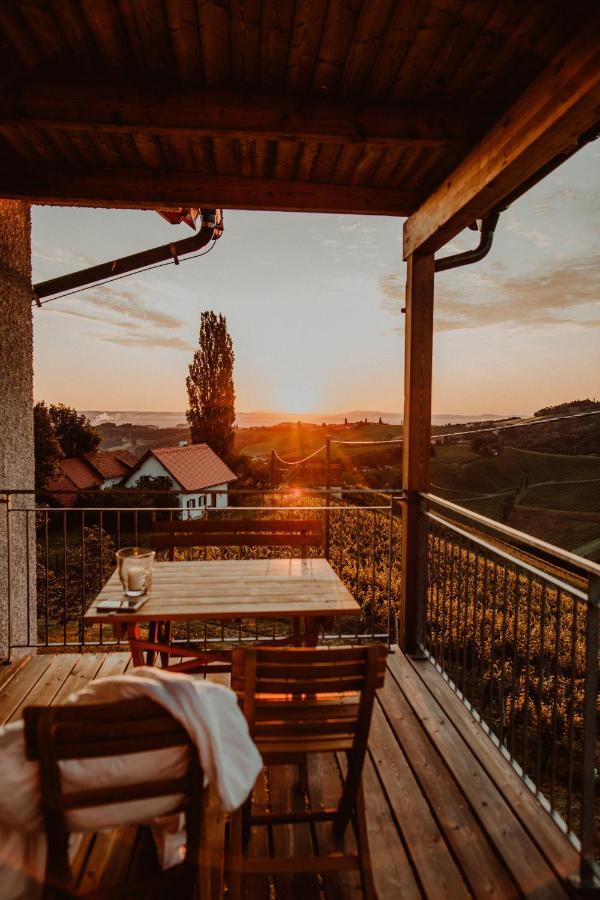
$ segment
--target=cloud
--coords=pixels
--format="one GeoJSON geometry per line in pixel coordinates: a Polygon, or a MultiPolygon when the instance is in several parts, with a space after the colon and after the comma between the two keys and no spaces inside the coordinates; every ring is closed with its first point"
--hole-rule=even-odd
{"type": "Polygon", "coordinates": [[[101,287],[92,292],[86,293],[84,299],[85,303],[90,304],[105,311],[108,310],[115,314],[137,322],[145,323],[159,327],[171,329],[177,329],[185,323],[174,316],[148,306],[139,296],[137,291],[119,288],[101,287]]]}
{"type": "Polygon", "coordinates": [[[105,342],[122,346],[152,348],[162,348],[192,351],[196,348],[181,337],[175,336],[130,333],[122,335],[92,335],[96,338],[105,342]]]}
{"type": "MultiPolygon", "coordinates": [[[[514,209],[510,209],[506,212],[504,224],[507,230],[519,234],[532,242],[540,249],[551,244],[551,238],[547,235],[537,230],[533,229],[526,230],[526,228],[514,212],[514,209]]],[[[550,197],[546,201],[548,210],[553,210],[553,203],[550,197]]]]}
{"type": "Polygon", "coordinates": [[[62,301],[57,299],[50,309],[61,314],[100,322],[117,327],[130,328],[133,322],[168,329],[177,329],[185,325],[184,321],[170,314],[149,306],[140,296],[142,288],[131,290],[106,286],[79,293],[76,308],[61,305],[62,301]],[[94,314],[98,309],[102,314],[94,314]],[[91,305],[95,310],[88,310],[91,305]]]}
{"type": "Polygon", "coordinates": [[[73,251],[54,247],[46,247],[37,241],[32,241],[32,254],[34,258],[42,261],[69,265],[82,264],[87,266],[93,265],[98,261],[91,257],[77,253],[73,251]]]}
{"type": "MultiPolygon", "coordinates": [[[[600,327],[600,254],[590,258],[573,261],[560,261],[530,275],[507,277],[478,272],[463,273],[463,288],[450,287],[439,281],[436,286],[436,304],[435,327],[437,331],[444,331],[492,326],[517,328],[531,326],[567,326],[577,328],[600,327]]],[[[383,300],[383,307],[394,313],[398,313],[405,299],[403,276],[391,272],[378,281],[383,300]]]]}

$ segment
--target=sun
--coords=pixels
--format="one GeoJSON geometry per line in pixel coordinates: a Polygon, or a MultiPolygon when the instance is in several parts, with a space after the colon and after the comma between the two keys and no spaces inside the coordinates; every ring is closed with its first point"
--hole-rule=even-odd
{"type": "Polygon", "coordinates": [[[281,411],[297,414],[318,411],[318,404],[320,395],[316,385],[312,384],[306,380],[300,380],[280,385],[277,391],[277,402],[281,411]]]}

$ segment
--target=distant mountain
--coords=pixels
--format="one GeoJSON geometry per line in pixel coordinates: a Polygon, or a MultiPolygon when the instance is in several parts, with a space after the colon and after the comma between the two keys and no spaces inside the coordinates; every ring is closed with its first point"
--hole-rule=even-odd
{"type": "MultiPolygon", "coordinates": [[[[268,426],[287,421],[295,422],[299,420],[309,423],[320,424],[324,422],[332,424],[341,424],[346,419],[350,422],[363,421],[376,422],[381,418],[383,422],[394,425],[402,424],[403,414],[398,412],[386,412],[378,410],[352,410],[335,413],[302,413],[259,411],[237,412],[237,425],[242,428],[268,426]]],[[[182,411],[88,410],[83,412],[95,426],[112,421],[119,426],[127,423],[164,428],[172,428],[179,425],[186,426],[186,413],[182,411]]],[[[457,414],[436,414],[432,416],[432,422],[437,425],[472,422],[488,421],[506,418],[508,416],[492,413],[467,415],[457,414]]]]}

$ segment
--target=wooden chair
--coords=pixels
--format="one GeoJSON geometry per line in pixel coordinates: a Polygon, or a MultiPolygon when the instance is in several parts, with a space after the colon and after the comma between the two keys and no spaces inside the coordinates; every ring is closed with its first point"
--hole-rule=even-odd
{"type": "MultiPolygon", "coordinates": [[[[301,558],[306,558],[307,548],[322,545],[324,540],[322,522],[317,519],[230,519],[225,521],[212,518],[208,520],[161,520],[153,522],[150,542],[153,550],[169,550],[169,560],[174,561],[176,547],[205,547],[214,546],[225,547],[262,546],[301,547],[301,558]]],[[[130,636],[130,646],[134,665],[153,664],[157,654],[161,656],[162,666],[173,671],[194,672],[218,672],[229,671],[229,652],[208,651],[182,647],[173,647],[171,643],[171,622],[151,623],[148,642],[130,636]],[[171,663],[173,657],[187,657],[183,662],[171,663]]],[[[299,644],[305,639],[297,631],[292,638],[280,639],[276,643],[299,644]]]]}
{"type": "Polygon", "coordinates": [[[174,560],[176,547],[242,547],[259,546],[300,547],[302,559],[306,557],[308,547],[322,546],[324,541],[322,521],[315,519],[231,519],[221,520],[212,517],[208,519],[173,520],[155,521],[152,526],[151,547],[156,550],[169,550],[169,560],[174,560]]]}
{"type": "Polygon", "coordinates": [[[298,764],[305,767],[308,754],[345,751],[349,760],[338,807],[311,811],[252,815],[251,802],[232,816],[228,870],[228,884],[233,900],[240,897],[243,875],[272,875],[299,871],[325,874],[354,868],[359,870],[365,898],[376,897],[371,871],[361,779],[376,688],[383,686],[387,649],[380,644],[365,647],[305,649],[239,648],[232,652],[231,686],[237,693],[252,735],[267,765],[298,764]],[[293,824],[301,822],[331,822],[337,852],[298,860],[248,856],[247,847],[251,826],[293,824]],[[343,853],[343,838],[350,820],[354,821],[358,853],[343,853]]]}
{"type": "Polygon", "coordinates": [[[25,708],[24,713],[27,758],[39,762],[42,813],[48,848],[44,894],[44,900],[64,900],[84,896],[99,900],[103,898],[175,896],[211,900],[210,871],[204,839],[205,796],[204,777],[197,751],[184,728],[164,709],[147,698],[100,704],[25,708]],[[68,856],[69,830],[66,819],[70,811],[143,799],[182,794],[185,798],[180,810],[185,812],[187,847],[185,861],[135,884],[114,886],[85,895],[78,892],[68,856]],[[92,785],[76,793],[63,791],[60,764],[62,760],[101,758],[181,746],[189,746],[189,769],[182,778],[166,778],[158,771],[156,781],[130,784],[124,786],[96,788],[92,785]]]}

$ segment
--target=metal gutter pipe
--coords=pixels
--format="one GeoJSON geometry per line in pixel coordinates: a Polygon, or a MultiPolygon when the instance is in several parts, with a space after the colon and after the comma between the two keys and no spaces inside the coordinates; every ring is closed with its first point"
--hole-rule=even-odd
{"type": "Polygon", "coordinates": [[[218,239],[223,232],[223,218],[221,209],[201,209],[202,223],[198,232],[191,237],[156,247],[38,283],[33,286],[34,299],[39,307],[42,298],[55,298],[63,294],[143,269],[170,260],[179,265],[179,258],[202,249],[212,240],[218,239]]]}
{"type": "Polygon", "coordinates": [[[480,234],[479,244],[476,248],[457,254],[452,255],[435,260],[435,272],[443,271],[477,262],[484,258],[489,252],[492,246],[495,228],[499,219],[500,212],[495,211],[483,219],[478,221],[478,227],[480,234]]]}

